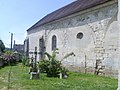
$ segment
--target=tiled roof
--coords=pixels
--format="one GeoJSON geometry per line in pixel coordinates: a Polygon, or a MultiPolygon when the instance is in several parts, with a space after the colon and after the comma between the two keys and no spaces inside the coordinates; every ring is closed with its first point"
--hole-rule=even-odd
{"type": "Polygon", "coordinates": [[[73,14],[87,9],[90,8],[91,8],[98,5],[105,3],[109,1],[113,1],[111,0],[77,0],[73,2],[72,3],[65,6],[47,15],[35,24],[26,31],[28,31],[33,29],[37,27],[45,24],[51,22],[62,18],[73,14]]]}

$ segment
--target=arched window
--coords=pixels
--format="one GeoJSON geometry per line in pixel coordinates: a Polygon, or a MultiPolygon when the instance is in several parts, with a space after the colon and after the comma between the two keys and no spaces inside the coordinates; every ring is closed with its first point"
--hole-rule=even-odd
{"type": "Polygon", "coordinates": [[[57,46],[57,39],[55,35],[53,35],[52,38],[52,50],[54,50],[57,46]]]}
{"type": "Polygon", "coordinates": [[[81,32],[79,33],[78,33],[76,37],[79,39],[82,39],[83,37],[83,33],[81,32]]]}

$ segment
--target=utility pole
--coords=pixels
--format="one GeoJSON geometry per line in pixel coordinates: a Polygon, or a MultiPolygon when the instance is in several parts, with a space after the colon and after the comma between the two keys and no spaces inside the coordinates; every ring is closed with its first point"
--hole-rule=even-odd
{"type": "Polygon", "coordinates": [[[13,34],[14,33],[8,32],[11,33],[11,46],[10,50],[12,51],[13,39],[13,34]]]}

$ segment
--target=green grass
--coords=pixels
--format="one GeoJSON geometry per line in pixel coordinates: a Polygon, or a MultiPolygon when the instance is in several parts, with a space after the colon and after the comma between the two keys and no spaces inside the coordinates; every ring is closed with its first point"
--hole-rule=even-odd
{"type": "MultiPolygon", "coordinates": [[[[105,77],[97,76],[89,74],[73,73],[69,73],[69,78],[67,79],[51,78],[46,77],[46,75],[44,74],[40,74],[40,80],[30,80],[29,77],[30,75],[28,73],[28,68],[24,68],[24,70],[21,64],[20,64],[16,66],[12,66],[11,81],[10,86],[11,90],[116,90],[117,88],[117,79],[114,79],[105,77]]],[[[9,66],[5,67],[1,69],[0,70],[0,90],[7,90],[8,78],[9,66]]]]}

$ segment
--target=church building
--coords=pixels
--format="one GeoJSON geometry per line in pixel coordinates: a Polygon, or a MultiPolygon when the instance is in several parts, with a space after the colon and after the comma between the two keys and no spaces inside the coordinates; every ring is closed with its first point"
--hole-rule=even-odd
{"type": "Polygon", "coordinates": [[[27,36],[25,42],[25,50],[26,54],[30,57],[32,57],[34,51],[36,47],[37,51],[37,60],[42,60],[40,59],[44,58],[44,53],[47,52],[52,53],[52,52],[55,48],[59,48],[59,53],[57,57],[60,61],[66,54],[73,52],[76,56],[71,56],[67,58],[62,61],[63,65],[70,70],[75,71],[77,71],[87,73],[95,73],[101,75],[107,76],[116,77],[118,76],[119,60],[119,37],[118,16],[118,1],[116,0],[77,0],[47,15],[27,30],[27,36]]]}

